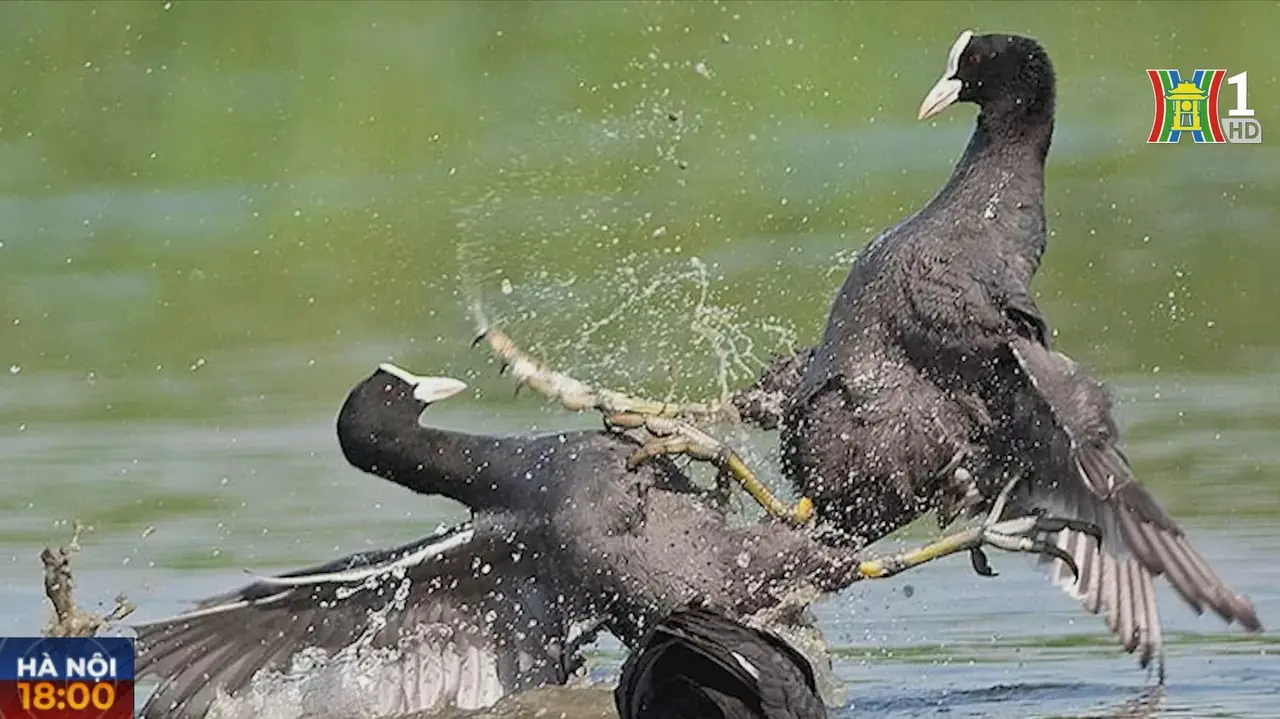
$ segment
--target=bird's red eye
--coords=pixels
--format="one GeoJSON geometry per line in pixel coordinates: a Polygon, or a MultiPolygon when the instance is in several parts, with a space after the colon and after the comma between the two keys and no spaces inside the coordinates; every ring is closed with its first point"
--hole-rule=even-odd
{"type": "Polygon", "coordinates": [[[975,65],[979,62],[980,58],[980,54],[975,52],[968,55],[967,60],[968,65],[975,65]]]}

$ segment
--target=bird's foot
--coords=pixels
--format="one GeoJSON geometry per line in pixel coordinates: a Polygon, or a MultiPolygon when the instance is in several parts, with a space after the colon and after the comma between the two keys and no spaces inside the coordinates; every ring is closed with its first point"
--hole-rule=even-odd
{"type": "Polygon", "coordinates": [[[526,386],[574,411],[593,409],[602,413],[607,428],[615,430],[643,429],[655,437],[629,457],[628,467],[633,468],[649,458],[661,455],[684,455],[696,460],[710,462],[738,481],[768,514],[798,525],[807,524],[813,514],[813,503],[804,497],[792,507],[786,506],[760,481],[735,452],[720,441],[699,429],[696,425],[739,421],[740,417],[730,401],[699,403],[670,403],[635,397],[611,390],[594,388],[568,375],[544,367],[523,353],[508,336],[494,328],[484,328],[475,341],[485,341],[521,386],[526,386]]]}
{"type": "Polygon", "coordinates": [[[1008,551],[1050,556],[1063,562],[1076,578],[1079,574],[1079,569],[1071,555],[1057,546],[1055,542],[1046,537],[1066,529],[1070,529],[1092,535],[1101,543],[1101,529],[1096,525],[1079,519],[1054,517],[1042,515],[1031,515],[985,525],[979,528],[983,532],[982,543],[969,549],[974,570],[980,575],[989,577],[998,575],[991,567],[983,548],[989,546],[1008,551]]]}
{"type": "Polygon", "coordinates": [[[952,534],[921,548],[883,558],[859,562],[857,572],[861,578],[876,579],[886,578],[937,559],[966,551],[970,553],[976,571],[985,576],[995,576],[983,550],[987,547],[993,547],[1004,551],[1052,556],[1066,563],[1073,573],[1078,574],[1078,568],[1071,556],[1044,537],[1067,528],[1100,536],[1098,526],[1075,519],[1038,516],[1028,516],[990,524],[985,524],[952,534]]]}
{"type": "Polygon", "coordinates": [[[633,468],[653,457],[664,455],[683,455],[697,461],[711,462],[721,473],[736,480],[768,514],[796,525],[808,524],[813,515],[813,503],[807,498],[802,498],[793,506],[789,507],[780,500],[756,477],[754,473],[731,447],[688,422],[679,419],[628,414],[606,416],[606,426],[615,429],[631,429],[644,428],[655,438],[644,444],[628,458],[628,468],[633,468]]]}
{"type": "Polygon", "coordinates": [[[937,473],[941,483],[940,498],[936,512],[939,528],[944,529],[949,526],[961,515],[967,515],[982,503],[983,498],[973,474],[961,464],[972,455],[968,449],[962,448],[956,452],[952,459],[937,473]]]}
{"type": "Polygon", "coordinates": [[[1002,520],[1003,516],[1013,492],[1022,480],[1022,476],[1018,475],[1008,480],[994,501],[987,517],[984,521],[984,525],[989,526],[998,523],[1002,520]]]}
{"type": "Polygon", "coordinates": [[[1009,551],[1046,555],[1063,561],[1074,575],[1078,577],[1079,568],[1069,554],[1058,547],[1052,537],[1046,537],[1067,528],[1093,535],[1101,545],[1102,538],[1101,531],[1097,525],[1072,518],[1051,517],[1042,511],[1007,520],[1003,519],[1013,493],[1022,478],[1016,475],[1006,483],[994,501],[991,509],[979,529],[985,533],[983,544],[969,548],[972,565],[977,574],[988,577],[997,576],[983,550],[984,546],[991,546],[1009,551]]]}
{"type": "Polygon", "coordinates": [[[740,418],[732,403],[726,400],[706,402],[680,403],[666,402],[642,398],[607,389],[593,387],[564,373],[545,367],[519,349],[509,337],[497,329],[485,328],[476,339],[474,343],[485,342],[502,363],[502,372],[509,371],[520,387],[527,387],[548,398],[558,402],[571,411],[597,410],[607,417],[617,415],[634,415],[649,418],[680,419],[701,425],[725,422],[732,423],[738,422],[740,418]]]}

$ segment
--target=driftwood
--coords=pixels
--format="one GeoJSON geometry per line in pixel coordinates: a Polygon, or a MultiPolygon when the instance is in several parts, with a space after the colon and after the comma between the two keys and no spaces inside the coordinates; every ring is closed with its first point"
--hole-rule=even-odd
{"type": "Polygon", "coordinates": [[[133,612],[135,608],[122,594],[116,597],[115,605],[108,614],[100,614],[81,610],[77,605],[74,595],[74,581],[71,564],[72,555],[81,549],[79,542],[81,533],[87,528],[76,521],[70,542],[60,547],[46,547],[41,553],[41,559],[44,566],[44,584],[45,592],[54,609],[54,616],[41,632],[48,637],[84,637],[93,636],[104,626],[123,619],[133,612]]]}

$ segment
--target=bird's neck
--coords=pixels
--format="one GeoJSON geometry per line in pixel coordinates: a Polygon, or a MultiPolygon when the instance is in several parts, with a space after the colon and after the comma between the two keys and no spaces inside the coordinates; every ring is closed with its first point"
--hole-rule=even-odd
{"type": "Polygon", "coordinates": [[[991,110],[985,109],[980,114],[968,144],[945,186],[931,202],[936,211],[954,205],[952,213],[963,218],[967,226],[981,228],[1003,228],[1004,231],[978,232],[986,243],[1010,243],[1007,247],[991,246],[1004,257],[1021,257],[1026,281],[1034,274],[1045,248],[1044,213],[1044,170],[1053,130],[1052,102],[1039,105],[1033,112],[1021,107],[991,110]]]}
{"type": "Polygon", "coordinates": [[[984,105],[977,119],[975,135],[981,133],[989,145],[994,145],[1006,148],[1019,147],[1036,156],[1042,166],[1049,149],[1054,125],[1055,108],[1054,91],[1052,85],[1038,88],[1030,99],[1007,97],[984,105]]]}
{"type": "Polygon", "coordinates": [[[447,496],[474,509],[486,508],[485,498],[491,494],[481,490],[489,463],[481,460],[482,438],[464,433],[423,426],[417,421],[422,407],[409,401],[399,402],[389,397],[392,402],[377,413],[356,411],[350,398],[340,413],[337,426],[339,442],[345,457],[355,467],[398,484],[419,494],[447,496]]]}

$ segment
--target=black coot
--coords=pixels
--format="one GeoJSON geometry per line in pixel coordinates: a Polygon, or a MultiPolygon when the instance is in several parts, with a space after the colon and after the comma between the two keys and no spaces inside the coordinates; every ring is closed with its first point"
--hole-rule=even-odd
{"type": "Polygon", "coordinates": [[[1044,170],[1054,124],[1055,75],[1046,51],[1031,37],[964,33],[952,46],[943,76],[925,98],[919,116],[929,118],[957,102],[975,102],[980,110],[968,145],[944,187],[917,213],[881,234],[857,257],[832,306],[823,340],[812,352],[783,416],[782,435],[785,471],[797,488],[814,501],[820,521],[833,530],[834,542],[871,543],[933,509],[945,524],[960,513],[985,513],[1008,487],[1007,516],[1040,512],[1080,518],[1103,528],[1103,541],[1071,529],[1058,533],[1056,544],[1073,556],[1081,571],[1078,580],[1060,563],[1053,568],[1054,579],[1093,613],[1103,613],[1128,652],[1138,651],[1144,667],[1161,649],[1162,639],[1152,580],[1162,575],[1197,612],[1207,608],[1253,632],[1262,628],[1250,600],[1233,592],[1135,477],[1122,451],[1107,390],[1071,359],[1051,349],[1049,329],[1028,288],[1045,249],[1044,170]]]}
{"type": "Polygon", "coordinates": [[[471,509],[471,521],[399,547],[358,553],[315,567],[259,580],[233,592],[205,600],[189,613],[137,627],[137,673],[162,680],[141,714],[149,719],[204,718],[216,701],[226,715],[251,715],[267,703],[276,714],[292,702],[306,712],[287,682],[258,681],[286,673],[306,657],[323,674],[326,663],[363,662],[363,683],[346,686],[353,672],[334,671],[339,695],[368,711],[391,714],[451,707],[482,707],[516,690],[565,682],[583,661],[579,650],[604,629],[631,644],[671,610],[694,601],[747,614],[775,605],[803,585],[831,592],[856,580],[856,552],[828,547],[776,522],[730,527],[722,511],[668,460],[649,462],[631,472],[625,462],[639,444],[625,435],[602,431],[482,436],[423,426],[418,419],[428,405],[465,387],[453,379],[418,376],[385,364],[351,391],[337,419],[338,440],[353,465],[417,492],[449,496],[471,509]],[[389,648],[386,660],[370,669],[371,656],[389,648]]]}
{"type": "Polygon", "coordinates": [[[697,607],[675,611],[651,631],[626,660],[614,698],[621,719],[825,719],[828,712],[818,692],[814,672],[806,658],[783,639],[767,631],[751,628],[718,611],[697,607]]]}

